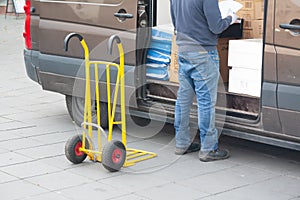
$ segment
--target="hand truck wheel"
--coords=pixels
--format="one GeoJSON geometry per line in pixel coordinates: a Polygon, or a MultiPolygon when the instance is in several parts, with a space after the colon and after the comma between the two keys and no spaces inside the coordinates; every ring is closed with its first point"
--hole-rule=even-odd
{"type": "MultiPolygon", "coordinates": [[[[82,146],[82,134],[81,136],[77,135],[72,136],[67,142],[65,146],[65,154],[68,160],[73,163],[76,164],[78,164],[84,161],[87,156],[87,155],[79,150],[82,146]]],[[[89,144],[87,138],[85,141],[85,148],[87,149],[89,148],[89,144]]]]}
{"type": "Polygon", "coordinates": [[[108,171],[113,172],[119,171],[123,165],[126,159],[126,149],[124,145],[121,141],[113,140],[112,140],[105,145],[102,152],[102,163],[103,165],[108,171]]]}

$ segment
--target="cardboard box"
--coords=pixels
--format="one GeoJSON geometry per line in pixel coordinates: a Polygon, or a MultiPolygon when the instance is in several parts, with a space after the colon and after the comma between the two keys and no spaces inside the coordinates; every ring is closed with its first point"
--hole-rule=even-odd
{"type": "Polygon", "coordinates": [[[255,2],[254,17],[256,19],[263,19],[264,17],[264,2],[262,1],[257,1],[259,2],[255,2]]]}
{"type": "Polygon", "coordinates": [[[172,40],[171,57],[170,69],[169,73],[170,79],[168,79],[172,82],[174,82],[178,83],[178,71],[179,67],[178,60],[178,46],[176,44],[176,37],[177,36],[173,35],[172,40]]]}
{"type": "Polygon", "coordinates": [[[220,59],[220,75],[223,81],[224,82],[228,82],[229,76],[228,58],[228,54],[229,40],[228,38],[223,38],[218,40],[218,45],[217,47],[220,59]]]}
{"type": "Polygon", "coordinates": [[[251,29],[244,29],[243,32],[243,39],[252,39],[253,37],[253,30],[251,29]]]}
{"type": "Polygon", "coordinates": [[[264,29],[263,30],[264,23],[263,25],[263,20],[253,20],[252,25],[253,23],[253,38],[262,38],[263,36],[263,31],[264,29]]]}
{"type": "Polygon", "coordinates": [[[261,70],[257,70],[241,68],[237,68],[233,67],[229,72],[229,84],[228,91],[234,93],[248,95],[258,97],[260,97],[261,89],[261,70]]]}
{"type": "Polygon", "coordinates": [[[228,65],[228,66],[232,67],[245,68],[251,69],[260,70],[262,66],[262,58],[263,46],[262,39],[244,39],[240,40],[230,40],[229,43],[228,65]]]}
{"type": "Polygon", "coordinates": [[[238,2],[242,4],[243,6],[241,10],[245,11],[246,10],[254,10],[254,1],[252,0],[235,0],[238,2]]]}
{"type": "Polygon", "coordinates": [[[237,12],[237,16],[240,18],[243,18],[244,19],[244,23],[243,28],[246,29],[251,29],[252,27],[252,20],[254,20],[254,12],[253,10],[250,10],[246,11],[241,11],[237,12]]]}

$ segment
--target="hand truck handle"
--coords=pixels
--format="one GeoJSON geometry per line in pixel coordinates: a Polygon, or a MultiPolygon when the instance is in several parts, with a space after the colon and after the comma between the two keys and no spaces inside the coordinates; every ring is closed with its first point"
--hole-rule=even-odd
{"type": "Polygon", "coordinates": [[[79,34],[75,33],[71,33],[67,35],[64,40],[64,47],[65,51],[68,51],[69,40],[73,37],[77,37],[80,41],[80,43],[83,39],[83,37],[79,34]]]}
{"type": "Polygon", "coordinates": [[[119,43],[120,45],[121,41],[120,37],[116,35],[113,35],[109,38],[108,43],[108,50],[109,54],[112,54],[112,47],[114,40],[116,40],[118,45],[119,43]]]}

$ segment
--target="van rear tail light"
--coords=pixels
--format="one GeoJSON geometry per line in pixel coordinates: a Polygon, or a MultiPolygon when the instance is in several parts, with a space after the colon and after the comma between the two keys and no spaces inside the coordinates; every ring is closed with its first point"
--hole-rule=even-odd
{"type": "Polygon", "coordinates": [[[31,19],[31,15],[30,11],[31,9],[31,5],[30,0],[26,0],[24,8],[25,14],[26,15],[25,22],[25,29],[23,35],[23,36],[25,40],[25,45],[27,49],[32,49],[31,33],[30,29],[31,19]]]}

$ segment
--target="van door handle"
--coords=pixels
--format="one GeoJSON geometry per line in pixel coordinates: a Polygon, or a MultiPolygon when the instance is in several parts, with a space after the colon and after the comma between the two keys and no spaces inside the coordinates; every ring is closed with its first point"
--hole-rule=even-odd
{"type": "Polygon", "coordinates": [[[300,25],[285,24],[280,24],[279,27],[283,29],[294,30],[300,30],[300,25]]]}
{"type": "Polygon", "coordinates": [[[114,16],[118,18],[124,18],[122,19],[127,18],[133,18],[133,14],[127,13],[114,13],[114,16]]]}

